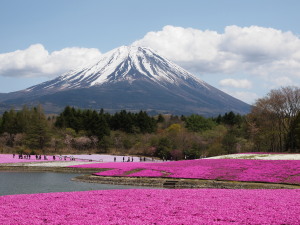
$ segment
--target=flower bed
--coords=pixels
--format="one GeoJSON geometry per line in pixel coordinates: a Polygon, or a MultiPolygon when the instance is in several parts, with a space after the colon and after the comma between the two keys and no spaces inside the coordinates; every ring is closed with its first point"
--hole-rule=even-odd
{"type": "MultiPolygon", "coordinates": [[[[31,158],[25,158],[19,159],[19,157],[17,153],[14,158],[13,155],[14,154],[0,154],[0,164],[3,163],[14,163],[39,162],[45,162],[58,161],[62,162],[62,161],[66,162],[67,161],[71,161],[71,159],[75,156],[67,155],[65,160],[64,156],[66,155],[61,156],[61,158],[59,158],[59,155],[55,155],[55,160],[53,159],[53,155],[47,155],[46,157],[47,159],[44,158],[44,155],[41,156],[41,159],[36,159],[36,157],[35,155],[31,155],[31,158]]],[[[82,159],[74,159],[78,162],[87,162],[90,160],[82,159]]]]}
{"type": "Polygon", "coordinates": [[[213,189],[188,189],[166,190],[155,190],[142,189],[138,190],[117,190],[95,191],[60,193],[34,194],[28,195],[13,195],[0,197],[0,218],[1,224],[113,224],[300,224],[300,218],[299,214],[300,208],[300,190],[288,190],[284,189],[270,190],[243,190],[213,189]]]}
{"type": "Polygon", "coordinates": [[[256,153],[252,152],[254,153],[242,153],[225,155],[210,157],[210,159],[247,159],[258,160],[256,159],[263,160],[300,160],[300,154],[294,153],[290,154],[282,153],[265,153],[259,152],[261,153],[256,153]]]}
{"type": "Polygon", "coordinates": [[[159,163],[105,163],[73,166],[71,167],[94,168],[109,168],[113,170],[96,173],[96,175],[109,176],[125,176],[125,174],[133,170],[140,170],[140,172],[130,174],[129,176],[158,177],[165,176],[163,177],[186,178],[228,180],[243,181],[264,182],[300,184],[300,160],[252,160],[230,159],[203,159],[201,160],[194,160],[178,161],[159,163]]]}
{"type": "MultiPolygon", "coordinates": [[[[31,158],[29,159],[24,159],[26,158],[20,159],[18,158],[18,154],[16,154],[14,158],[12,154],[0,154],[0,163],[12,163],[29,162],[38,162],[53,161],[53,157],[51,156],[47,156],[47,160],[45,160],[43,154],[40,160],[37,160],[35,157],[35,155],[31,155],[31,158]]],[[[59,160],[57,156],[56,159],[57,160],[59,160]]]]}

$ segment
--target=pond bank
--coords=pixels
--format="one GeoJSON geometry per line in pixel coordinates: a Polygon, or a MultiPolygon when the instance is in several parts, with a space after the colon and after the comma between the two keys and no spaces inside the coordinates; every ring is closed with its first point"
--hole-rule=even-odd
{"type": "Polygon", "coordinates": [[[202,188],[225,189],[300,189],[300,185],[267,183],[255,182],[226,181],[212,180],[188,179],[166,178],[137,177],[114,177],[102,176],[88,175],[84,175],[71,179],[74,181],[79,181],[95,183],[109,184],[118,185],[116,184],[122,185],[145,186],[154,187],[173,188],[177,189],[190,188],[202,188]]]}

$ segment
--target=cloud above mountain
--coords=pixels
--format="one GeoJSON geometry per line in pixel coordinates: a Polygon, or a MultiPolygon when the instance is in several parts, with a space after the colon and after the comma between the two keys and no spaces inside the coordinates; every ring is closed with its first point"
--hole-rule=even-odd
{"type": "Polygon", "coordinates": [[[161,31],[147,33],[142,39],[135,42],[134,44],[150,47],[172,60],[190,70],[199,74],[216,73],[223,73],[232,74],[246,72],[254,75],[275,77],[287,74],[300,77],[300,38],[290,32],[285,32],[271,28],[260,27],[256,26],[244,27],[232,26],[225,27],[224,33],[219,33],[215,31],[205,30],[203,31],[198,29],[169,26],[165,26],[161,31]]]}
{"type": "Polygon", "coordinates": [[[95,48],[78,48],[80,47],[65,48],[58,51],[54,51],[49,53],[42,44],[34,44],[23,50],[18,50],[13,52],[0,54],[0,76],[19,77],[35,77],[44,76],[53,77],[70,70],[84,65],[89,64],[99,58],[101,54],[99,50],[95,48]]]}
{"type": "Polygon", "coordinates": [[[237,79],[222,79],[224,80],[220,80],[219,84],[224,87],[228,87],[243,88],[250,89],[252,87],[252,83],[248,80],[244,79],[239,80],[237,79]]]}
{"type": "Polygon", "coordinates": [[[171,26],[165,26],[162,30],[147,33],[144,37],[134,43],[136,45],[147,46],[152,48],[162,55],[168,58],[193,73],[202,77],[207,81],[209,80],[226,92],[249,103],[253,103],[258,96],[265,94],[262,90],[267,90],[286,85],[295,85],[300,84],[300,37],[289,31],[285,32],[277,29],[257,26],[241,27],[233,25],[225,27],[224,32],[218,32],[210,30],[204,30],[171,26]]]}

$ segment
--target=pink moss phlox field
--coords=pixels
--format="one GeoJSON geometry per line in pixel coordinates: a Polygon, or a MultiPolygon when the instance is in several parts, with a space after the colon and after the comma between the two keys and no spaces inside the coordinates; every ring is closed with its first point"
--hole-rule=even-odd
{"type": "Polygon", "coordinates": [[[284,189],[270,190],[242,190],[214,189],[182,189],[170,190],[129,189],[125,190],[110,190],[77,192],[59,193],[35,194],[0,196],[0,218],[1,224],[11,225],[16,224],[122,224],[200,224],[300,224],[300,190],[290,190],[284,189]]]}
{"type": "MultiPolygon", "coordinates": [[[[176,161],[160,163],[105,163],[82,165],[73,166],[73,167],[100,168],[118,169],[108,172],[114,176],[123,176],[126,172],[137,169],[144,170],[160,171],[165,172],[164,177],[185,178],[208,179],[228,180],[260,182],[283,183],[300,184],[300,160],[258,160],[236,159],[204,159],[200,160],[194,160],[176,161]]],[[[146,173],[146,172],[142,172],[144,177],[153,176],[146,173]]],[[[138,173],[133,173],[128,176],[138,176],[138,173]]],[[[103,171],[99,173],[95,175],[103,175],[103,171]]]]}

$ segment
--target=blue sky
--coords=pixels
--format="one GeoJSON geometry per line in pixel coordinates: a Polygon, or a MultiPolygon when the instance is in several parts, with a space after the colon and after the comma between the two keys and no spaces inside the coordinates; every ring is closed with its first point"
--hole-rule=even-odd
{"type": "Polygon", "coordinates": [[[135,43],[149,46],[159,53],[175,62],[208,83],[236,97],[249,103],[253,103],[256,99],[262,97],[272,89],[287,85],[300,85],[300,23],[300,1],[292,0],[190,0],[153,0],[149,1],[133,0],[112,0],[108,1],[92,0],[0,0],[0,93],[16,91],[53,78],[71,69],[97,59],[101,54],[120,46],[135,43]]]}

